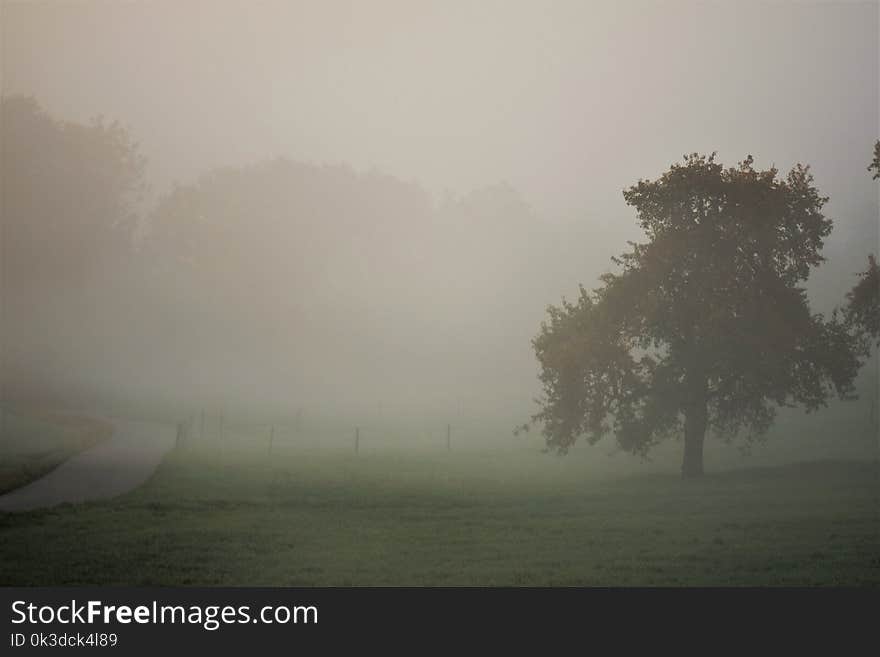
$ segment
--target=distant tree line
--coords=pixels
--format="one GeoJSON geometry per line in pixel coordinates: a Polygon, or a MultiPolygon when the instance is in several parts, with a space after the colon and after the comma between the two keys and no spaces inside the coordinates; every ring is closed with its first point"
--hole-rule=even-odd
{"type": "MultiPolygon", "coordinates": [[[[32,98],[2,98],[3,243],[1,247],[5,392],[99,385],[113,392],[136,380],[160,394],[218,395],[225,387],[231,396],[269,393],[298,404],[309,390],[325,397],[416,392],[427,397],[483,386],[518,353],[543,305],[539,283],[547,268],[530,257],[543,238],[529,207],[511,186],[495,185],[437,201],[418,185],[376,172],[358,172],[345,165],[322,166],[279,159],[238,167],[221,167],[149,199],[145,177],[146,161],[138,145],[120,124],[97,119],[86,125],[53,119],[32,98]],[[417,378],[424,382],[418,389],[405,383],[417,378]],[[496,329],[501,325],[520,327],[519,332],[496,329]],[[510,281],[528,281],[531,292],[510,281]]],[[[528,354],[520,366],[527,374],[528,354]]]]}

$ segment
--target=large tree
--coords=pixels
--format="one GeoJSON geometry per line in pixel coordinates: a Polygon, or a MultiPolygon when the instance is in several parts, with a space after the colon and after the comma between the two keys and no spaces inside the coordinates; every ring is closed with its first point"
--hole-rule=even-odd
{"type": "Polygon", "coordinates": [[[590,292],[582,288],[578,300],[547,309],[549,314],[533,344],[540,364],[544,395],[533,421],[542,425],[548,447],[565,453],[581,435],[592,443],[612,432],[623,449],[643,456],[662,439],[684,433],[683,477],[699,476],[703,471],[703,442],[708,429],[728,440],[738,436],[749,442],[766,433],[779,406],[799,404],[812,411],[825,404],[831,395],[850,396],[861,353],[859,344],[836,314],[830,318],[811,312],[803,282],[823,259],[820,252],[833,224],[821,211],[827,200],[816,190],[808,167],[798,165],[782,178],[776,169],[755,170],[751,156],[734,168],[724,168],[714,157],[691,154],[655,180],[642,180],[623,192],[626,203],[634,208],[648,241],[630,244],[632,250],[613,260],[621,271],[602,276],[602,286],[590,292]]]}

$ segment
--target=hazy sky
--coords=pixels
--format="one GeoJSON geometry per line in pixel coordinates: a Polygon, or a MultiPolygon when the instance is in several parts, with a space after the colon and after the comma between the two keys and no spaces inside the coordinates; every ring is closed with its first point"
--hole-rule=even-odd
{"type": "MultiPolygon", "coordinates": [[[[249,2],[183,0],[16,2],[2,1],[2,93],[34,95],[55,117],[83,121],[100,114],[127,125],[149,159],[148,177],[158,195],[177,180],[186,184],[213,167],[246,164],[277,156],[313,163],[348,163],[361,171],[373,169],[419,184],[437,197],[448,189],[458,194],[506,181],[531,204],[535,220],[532,253],[512,255],[516,241],[499,233],[487,248],[495,259],[474,259],[461,296],[477,327],[465,332],[478,356],[459,348],[476,370],[487,369],[479,345],[500,345],[498,324],[472,287],[497,303],[495,288],[508,291],[500,314],[515,312],[510,297],[520,294],[531,318],[508,327],[510,349],[496,358],[494,374],[527,390],[534,386],[534,361],[527,342],[537,329],[545,305],[576,293],[578,282],[591,287],[629,239],[640,238],[633,211],[622,202],[621,190],[641,178],[656,177],[685,153],[718,151],[720,161],[732,165],[752,153],[759,168],[775,164],[785,172],[797,161],[812,164],[819,190],[833,199],[826,212],[836,220],[827,263],[812,280],[820,311],[841,302],[870,251],[878,251],[878,186],[866,170],[880,127],[878,88],[879,2],[604,2],[410,0],[249,2]],[[492,266],[506,258],[528,261],[521,279],[491,283],[492,266]],[[526,300],[525,289],[539,277],[541,287],[526,300]]],[[[420,312],[435,326],[430,298],[414,310],[401,301],[394,310],[420,312]]],[[[447,245],[438,260],[454,260],[457,249],[447,245]]],[[[412,246],[397,237],[391,246],[404,251],[412,246]]],[[[418,346],[427,339],[414,331],[410,342],[418,346]]],[[[253,366],[254,377],[264,377],[264,368],[253,366]]],[[[367,380],[377,374],[364,365],[367,380]]]]}
{"type": "Polygon", "coordinates": [[[878,3],[706,2],[398,1],[211,2],[146,0],[139,2],[3,2],[2,58],[4,92],[33,94],[53,113],[81,121],[99,113],[128,124],[151,159],[150,173],[160,192],[173,178],[186,181],[207,168],[280,155],[311,162],[345,162],[416,180],[435,193],[447,188],[459,192],[504,180],[519,188],[546,220],[577,217],[601,224],[631,215],[621,201],[620,190],[640,177],[654,176],[684,152],[718,150],[721,161],[732,163],[753,152],[759,165],[812,162],[821,188],[835,199],[853,198],[856,209],[872,201],[864,170],[878,131],[878,3]]]}

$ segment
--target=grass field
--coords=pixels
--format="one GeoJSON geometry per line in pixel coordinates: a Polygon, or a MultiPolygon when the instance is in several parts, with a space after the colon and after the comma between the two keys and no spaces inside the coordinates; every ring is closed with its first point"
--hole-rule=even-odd
{"type": "Polygon", "coordinates": [[[880,585],[880,470],[877,462],[828,461],[723,471],[697,481],[681,481],[676,474],[608,474],[593,451],[560,458],[525,449],[460,452],[388,450],[355,454],[341,450],[288,448],[267,457],[266,452],[182,450],[174,451],[147,485],[116,500],[28,513],[0,515],[0,583],[5,585],[68,584],[221,585],[867,585],[880,585]]]}
{"type": "Polygon", "coordinates": [[[104,421],[75,414],[26,411],[10,412],[4,408],[0,434],[0,494],[22,486],[52,470],[75,454],[112,436],[112,426],[104,421]]]}

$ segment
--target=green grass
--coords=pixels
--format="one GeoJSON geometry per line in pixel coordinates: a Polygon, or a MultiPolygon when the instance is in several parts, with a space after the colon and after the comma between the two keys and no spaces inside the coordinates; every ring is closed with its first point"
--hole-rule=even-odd
{"type": "Polygon", "coordinates": [[[604,457],[587,450],[564,459],[524,449],[464,452],[375,450],[357,456],[340,450],[287,448],[269,458],[255,451],[223,452],[175,451],[146,486],[116,500],[21,514],[0,514],[0,583],[5,585],[96,584],[169,585],[608,585],[880,585],[880,481],[877,462],[820,462],[719,472],[698,481],[682,481],[674,474],[608,475],[604,457]]]}
{"type": "Polygon", "coordinates": [[[20,487],[48,473],[75,454],[112,436],[112,426],[103,421],[72,414],[25,411],[11,412],[3,408],[0,436],[0,494],[20,487]]]}

